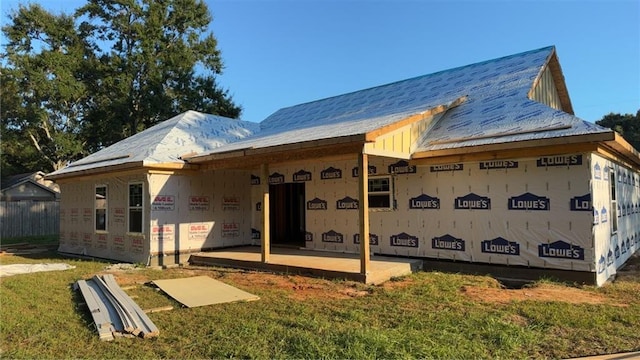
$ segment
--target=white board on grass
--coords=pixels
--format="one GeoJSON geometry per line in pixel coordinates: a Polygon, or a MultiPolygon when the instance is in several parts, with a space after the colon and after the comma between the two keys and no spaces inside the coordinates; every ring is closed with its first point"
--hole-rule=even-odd
{"type": "Polygon", "coordinates": [[[223,303],[241,301],[250,301],[259,300],[258,296],[246,292],[229,285],[206,276],[195,277],[176,279],[154,280],[153,283],[175,300],[188,307],[195,307],[223,303]]]}

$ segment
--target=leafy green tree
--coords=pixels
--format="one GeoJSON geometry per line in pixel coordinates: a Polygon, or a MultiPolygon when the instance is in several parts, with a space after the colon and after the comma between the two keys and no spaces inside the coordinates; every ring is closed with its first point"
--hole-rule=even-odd
{"type": "Polygon", "coordinates": [[[635,115],[629,114],[610,113],[606,115],[600,120],[596,121],[598,125],[609,128],[617,132],[636,149],[640,151],[640,108],[635,115]]]}
{"type": "Polygon", "coordinates": [[[76,11],[77,16],[84,19],[80,26],[81,32],[99,49],[97,53],[100,60],[98,81],[93,83],[93,110],[89,115],[87,137],[99,136],[91,141],[98,149],[151,126],[176,114],[190,109],[235,118],[239,116],[241,109],[233,103],[228,93],[217,85],[215,76],[222,72],[223,64],[215,37],[206,31],[212,19],[206,5],[202,1],[190,0],[89,0],[88,4],[76,11]]]}
{"type": "Polygon", "coordinates": [[[223,65],[215,37],[207,30],[212,18],[203,0],[90,0],[72,15],[53,15],[36,4],[21,6],[10,14],[8,25],[1,28],[7,40],[6,51],[0,57],[2,92],[0,107],[2,139],[2,176],[18,172],[40,170],[48,171],[58,169],[73,161],[184,111],[195,110],[235,118],[240,115],[241,108],[235,104],[227,91],[219,86],[216,78],[222,71],[223,65]]]}
{"type": "Polygon", "coordinates": [[[3,28],[8,42],[3,60],[2,75],[3,94],[1,113],[3,124],[3,164],[23,162],[27,164],[39,165],[48,171],[62,168],[69,160],[75,160],[85,154],[83,142],[79,135],[83,110],[83,104],[86,99],[86,89],[81,80],[83,69],[90,60],[87,45],[75,32],[73,17],[64,15],[54,16],[38,5],[31,5],[27,7],[22,6],[10,16],[12,24],[3,28]],[[39,159],[32,159],[37,152],[39,159]],[[26,148],[28,143],[31,149],[26,148]]]}

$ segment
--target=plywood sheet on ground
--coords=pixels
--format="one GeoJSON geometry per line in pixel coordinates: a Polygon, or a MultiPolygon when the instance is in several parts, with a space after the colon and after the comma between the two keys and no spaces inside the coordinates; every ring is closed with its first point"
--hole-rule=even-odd
{"type": "Polygon", "coordinates": [[[155,280],[153,283],[175,300],[188,307],[195,307],[223,303],[241,301],[251,301],[258,300],[259,297],[226,284],[206,276],[200,276],[196,277],[176,279],[155,280]]]}

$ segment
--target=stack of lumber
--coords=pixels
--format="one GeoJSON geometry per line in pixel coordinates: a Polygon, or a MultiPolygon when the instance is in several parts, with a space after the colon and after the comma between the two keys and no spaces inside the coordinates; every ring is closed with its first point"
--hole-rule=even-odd
{"type": "Polygon", "coordinates": [[[0,244],[0,255],[25,255],[45,252],[57,249],[57,244],[39,244],[19,243],[14,244],[0,244]]]}
{"type": "Polygon", "coordinates": [[[76,289],[79,289],[93,318],[95,326],[101,340],[105,341],[109,341],[113,340],[115,336],[122,336],[131,335],[145,338],[158,336],[159,331],[143,310],[124,292],[116,282],[112,274],[98,275],[89,280],[80,280],[76,282],[76,289]]]}

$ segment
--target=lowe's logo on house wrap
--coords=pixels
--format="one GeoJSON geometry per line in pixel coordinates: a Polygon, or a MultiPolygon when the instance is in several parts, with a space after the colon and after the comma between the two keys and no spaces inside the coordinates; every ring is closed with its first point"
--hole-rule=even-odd
{"type": "Polygon", "coordinates": [[[419,241],[418,237],[410,235],[406,233],[402,232],[402,233],[395,235],[390,236],[390,246],[407,247],[415,247],[415,248],[419,247],[419,241]]]}
{"type": "Polygon", "coordinates": [[[312,199],[314,200],[307,201],[307,210],[328,210],[327,201],[317,198],[312,199]]]}
{"type": "MultiPolygon", "coordinates": [[[[378,236],[375,234],[369,233],[369,244],[377,246],[378,244],[378,236]]],[[[355,235],[354,233],[353,240],[354,244],[360,244],[360,234],[356,233],[355,235]]]]}
{"type": "Polygon", "coordinates": [[[491,209],[491,200],[487,197],[483,197],[473,193],[468,194],[462,197],[456,197],[454,205],[454,209],[467,209],[471,210],[475,209],[482,210],[487,210],[491,209]]]}
{"type": "Polygon", "coordinates": [[[602,171],[600,166],[599,163],[596,163],[594,166],[593,172],[594,174],[594,179],[600,180],[602,177],[602,171]]]}
{"type": "Polygon", "coordinates": [[[448,234],[438,237],[434,237],[432,240],[432,248],[435,249],[445,250],[460,251],[465,251],[465,241],[461,239],[452,236],[448,234]]]}
{"type": "Polygon", "coordinates": [[[503,169],[518,168],[519,164],[517,161],[508,161],[496,160],[494,161],[483,161],[479,163],[479,169],[485,170],[486,169],[503,169]]]}
{"type": "Polygon", "coordinates": [[[508,203],[508,210],[542,211],[546,211],[550,210],[550,202],[549,198],[535,195],[531,193],[527,192],[519,196],[509,198],[508,203]]]}
{"type": "Polygon", "coordinates": [[[500,237],[490,240],[485,240],[481,242],[481,252],[486,253],[500,254],[507,255],[520,255],[520,245],[516,242],[512,242],[500,237]]]}
{"type": "Polygon", "coordinates": [[[388,166],[388,172],[390,173],[399,174],[416,173],[416,166],[414,165],[410,165],[407,161],[401,160],[397,162],[388,166]]]}
{"type": "Polygon", "coordinates": [[[464,165],[462,164],[446,164],[442,165],[434,165],[430,166],[430,172],[435,172],[454,171],[460,171],[464,170],[464,165]]]}
{"type": "Polygon", "coordinates": [[[305,241],[308,242],[312,242],[313,240],[313,235],[312,233],[307,231],[306,233],[305,231],[305,241]]]}
{"type": "Polygon", "coordinates": [[[305,171],[306,170],[301,170],[293,174],[293,176],[292,180],[295,182],[301,182],[310,181],[312,180],[312,176],[311,172],[305,171]]]}
{"type": "MultiPolygon", "coordinates": [[[[377,169],[376,166],[370,165],[368,167],[368,175],[374,175],[377,173],[377,169]]],[[[359,177],[359,167],[355,166],[357,167],[352,168],[352,177],[359,177]]]]}
{"type": "Polygon", "coordinates": [[[343,178],[342,177],[342,170],[331,167],[328,168],[324,170],[322,170],[320,176],[322,180],[335,179],[343,178]]]}
{"type": "MultiPolygon", "coordinates": [[[[573,211],[591,211],[592,209],[591,196],[590,194],[586,194],[582,196],[578,196],[571,198],[570,203],[570,210],[573,211]]],[[[594,215],[595,217],[595,212],[594,215]]]]}
{"type": "Polygon", "coordinates": [[[582,155],[568,155],[552,156],[548,156],[542,157],[537,159],[537,167],[565,166],[582,165],[582,155]]]}
{"type": "Polygon", "coordinates": [[[251,239],[253,240],[257,240],[261,239],[261,232],[258,230],[254,228],[251,228],[251,239]]]}
{"type": "Polygon", "coordinates": [[[286,183],[285,182],[285,178],[284,175],[276,172],[270,175],[268,181],[269,179],[269,184],[273,185],[286,183]]]}
{"type": "Polygon", "coordinates": [[[584,248],[576,245],[571,245],[571,244],[561,240],[559,240],[550,244],[540,244],[538,247],[539,253],[539,257],[546,258],[554,258],[569,259],[584,260],[584,248]]]}
{"type": "Polygon", "coordinates": [[[598,274],[599,274],[605,271],[606,267],[605,259],[603,255],[602,254],[598,262],[598,274]]]}
{"type": "Polygon", "coordinates": [[[359,201],[350,197],[345,197],[345,198],[337,200],[336,204],[336,208],[340,210],[357,210],[359,205],[359,201]]]}
{"type": "Polygon", "coordinates": [[[598,225],[599,223],[599,219],[600,219],[598,210],[594,208],[593,211],[594,220],[593,223],[594,225],[598,225]]]}
{"type": "Polygon", "coordinates": [[[604,207],[603,207],[600,212],[600,222],[602,223],[606,223],[608,221],[608,217],[606,208],[604,207]]]}
{"type": "Polygon", "coordinates": [[[251,175],[251,180],[250,180],[251,185],[260,185],[260,177],[255,175],[251,175]]]}
{"type": "Polygon", "coordinates": [[[410,198],[409,207],[411,209],[440,209],[440,199],[436,197],[432,197],[422,193],[419,197],[410,198]]]}
{"type": "Polygon", "coordinates": [[[609,266],[613,264],[614,260],[613,256],[613,252],[610,248],[607,255],[607,266],[609,266]]]}
{"type": "Polygon", "coordinates": [[[322,242],[341,243],[343,243],[344,238],[342,234],[332,230],[329,231],[324,233],[322,233],[322,242]]]}

